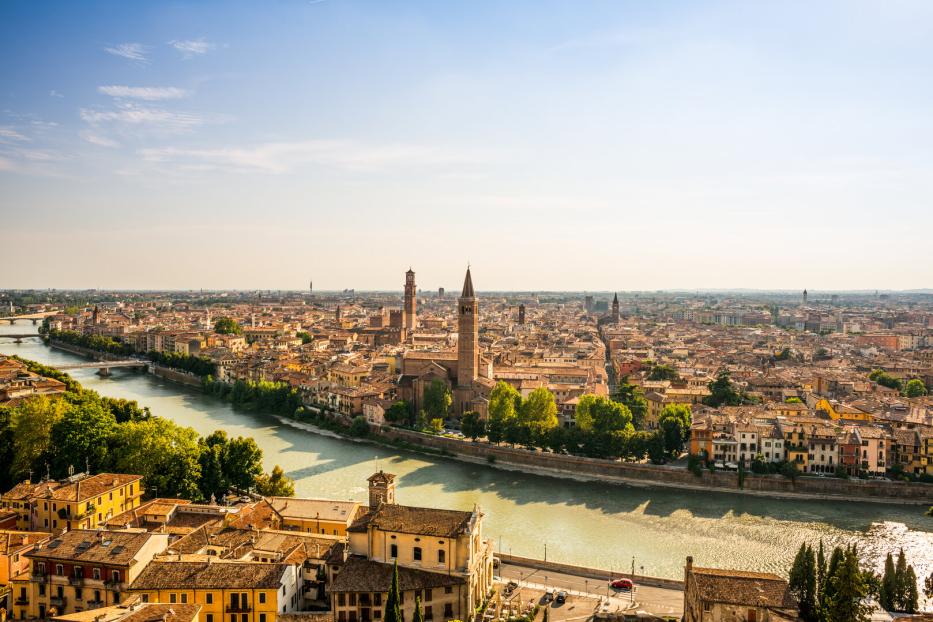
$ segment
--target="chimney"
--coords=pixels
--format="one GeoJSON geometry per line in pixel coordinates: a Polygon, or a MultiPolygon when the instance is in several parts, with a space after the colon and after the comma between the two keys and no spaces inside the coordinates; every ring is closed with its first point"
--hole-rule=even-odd
{"type": "Polygon", "coordinates": [[[684,583],[684,589],[686,593],[688,586],[688,582],[693,569],[693,556],[687,556],[686,561],[684,583]]]}

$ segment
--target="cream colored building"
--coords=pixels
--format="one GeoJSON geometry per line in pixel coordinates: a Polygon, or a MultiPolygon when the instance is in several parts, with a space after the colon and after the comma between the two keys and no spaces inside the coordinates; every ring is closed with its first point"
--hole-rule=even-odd
{"type": "Polygon", "coordinates": [[[349,556],[331,586],[332,606],[335,622],[361,622],[380,620],[391,579],[394,563],[398,564],[402,606],[407,620],[413,615],[416,595],[422,599],[426,620],[470,619],[475,608],[480,605],[492,588],[493,570],[491,543],[482,537],[483,514],[477,509],[468,512],[406,506],[395,503],[394,476],[380,471],[369,478],[370,490],[369,510],[349,527],[349,556]]]}

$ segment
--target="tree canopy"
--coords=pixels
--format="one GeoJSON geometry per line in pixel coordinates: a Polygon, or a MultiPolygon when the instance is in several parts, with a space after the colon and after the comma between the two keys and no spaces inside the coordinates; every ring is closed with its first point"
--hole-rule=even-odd
{"type": "Polygon", "coordinates": [[[221,334],[234,334],[238,335],[242,334],[242,329],[236,321],[228,317],[220,317],[215,321],[214,328],[215,332],[221,334]]]}

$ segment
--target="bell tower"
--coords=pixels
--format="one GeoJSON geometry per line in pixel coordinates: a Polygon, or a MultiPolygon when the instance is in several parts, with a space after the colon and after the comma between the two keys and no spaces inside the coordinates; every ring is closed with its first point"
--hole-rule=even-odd
{"type": "Polygon", "coordinates": [[[416,293],[415,274],[410,268],[406,273],[406,277],[404,293],[404,326],[407,331],[412,331],[416,325],[416,293]]]}
{"type": "Polygon", "coordinates": [[[458,388],[469,388],[477,378],[479,369],[478,334],[478,309],[470,271],[468,266],[458,308],[458,359],[457,382],[458,388]]]}
{"type": "Polygon", "coordinates": [[[369,507],[374,510],[383,504],[395,504],[395,475],[381,470],[368,478],[369,486],[369,507]]]}

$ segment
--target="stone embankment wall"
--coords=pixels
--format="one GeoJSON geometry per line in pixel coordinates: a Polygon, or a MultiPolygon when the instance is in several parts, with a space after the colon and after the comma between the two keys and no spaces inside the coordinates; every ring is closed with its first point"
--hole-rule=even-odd
{"type": "Polygon", "coordinates": [[[477,462],[485,460],[494,466],[548,475],[647,486],[656,486],[747,494],[772,497],[829,499],[888,503],[933,504],[933,485],[928,484],[851,479],[847,480],[829,477],[799,477],[793,480],[780,475],[761,476],[746,474],[740,487],[738,473],[723,471],[703,471],[700,477],[681,467],[618,462],[478,443],[432,435],[386,426],[372,426],[373,433],[384,438],[444,451],[461,458],[477,462]]]}
{"type": "Polygon", "coordinates": [[[54,340],[50,340],[48,344],[52,347],[94,360],[102,361],[121,360],[125,359],[126,357],[98,351],[67,343],[54,340]]]}
{"type": "MultiPolygon", "coordinates": [[[[496,555],[503,563],[525,567],[545,572],[550,572],[564,574],[602,581],[608,581],[622,577],[631,578],[631,574],[618,572],[612,573],[608,570],[591,568],[505,554],[496,555]]],[[[684,585],[683,581],[638,575],[634,579],[637,584],[678,590],[683,590],[684,585]]]]}
{"type": "Polygon", "coordinates": [[[201,378],[190,373],[150,363],[149,365],[151,373],[162,378],[197,388],[202,388],[201,378]]]}

